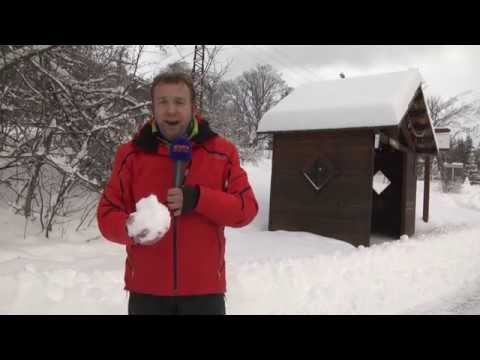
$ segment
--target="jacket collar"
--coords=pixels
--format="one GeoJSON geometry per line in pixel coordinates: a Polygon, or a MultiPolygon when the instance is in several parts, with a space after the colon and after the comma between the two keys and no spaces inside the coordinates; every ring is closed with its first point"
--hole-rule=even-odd
{"type": "MultiPolygon", "coordinates": [[[[134,137],[133,144],[142,150],[149,153],[155,153],[158,151],[159,147],[163,145],[168,146],[169,142],[168,140],[164,138],[160,131],[154,129],[154,120],[153,118],[145,124],[142,128],[134,137]]],[[[198,131],[193,130],[194,132],[191,140],[195,146],[195,144],[201,144],[218,135],[211,129],[207,121],[195,114],[195,120],[198,126],[198,131]]]]}

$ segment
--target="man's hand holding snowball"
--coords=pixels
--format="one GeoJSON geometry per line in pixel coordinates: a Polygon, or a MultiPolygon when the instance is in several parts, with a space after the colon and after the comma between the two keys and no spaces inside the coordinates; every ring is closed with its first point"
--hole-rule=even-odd
{"type": "Polygon", "coordinates": [[[167,232],[170,226],[170,222],[171,220],[169,211],[167,207],[158,201],[157,197],[153,193],[150,196],[143,198],[136,203],[136,212],[130,214],[126,223],[128,234],[133,239],[135,243],[142,245],[151,245],[159,241],[167,232]]]}
{"type": "MultiPolygon", "coordinates": [[[[132,236],[133,239],[136,244],[147,245],[152,245],[159,241],[162,237],[161,233],[157,233],[154,239],[149,241],[145,240],[148,236],[150,234],[150,230],[148,229],[143,229],[136,235],[132,236]]],[[[126,223],[129,234],[132,232],[128,229],[132,227],[134,225],[135,219],[135,213],[133,213],[129,215],[129,216],[126,223]]]]}
{"type": "Polygon", "coordinates": [[[167,207],[158,201],[155,195],[150,195],[149,197],[141,199],[137,204],[137,211],[130,214],[126,224],[128,232],[136,244],[147,245],[153,245],[163,238],[170,226],[171,217],[168,209],[172,212],[173,216],[177,216],[191,212],[196,206],[198,202],[199,190],[198,186],[184,186],[180,188],[170,188],[167,192],[167,207]]]}

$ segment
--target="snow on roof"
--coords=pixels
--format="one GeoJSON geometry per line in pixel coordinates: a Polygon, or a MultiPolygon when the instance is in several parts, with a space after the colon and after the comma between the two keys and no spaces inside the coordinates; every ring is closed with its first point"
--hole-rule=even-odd
{"type": "Polygon", "coordinates": [[[331,129],[367,127],[395,126],[399,124],[422,81],[420,73],[415,69],[410,70],[376,75],[309,83],[298,87],[264,115],[260,122],[258,132],[264,132],[331,129]]]}

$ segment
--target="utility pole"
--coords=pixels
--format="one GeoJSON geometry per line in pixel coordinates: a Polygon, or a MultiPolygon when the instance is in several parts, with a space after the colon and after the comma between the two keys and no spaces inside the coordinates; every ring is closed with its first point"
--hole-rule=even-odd
{"type": "Polygon", "coordinates": [[[202,110],[203,94],[203,84],[205,68],[205,45],[195,45],[193,64],[192,73],[193,82],[197,100],[196,103],[198,110],[201,111],[202,110]]]}

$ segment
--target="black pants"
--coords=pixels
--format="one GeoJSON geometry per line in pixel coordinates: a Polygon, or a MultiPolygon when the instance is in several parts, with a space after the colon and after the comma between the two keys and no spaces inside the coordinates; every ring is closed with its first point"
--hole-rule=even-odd
{"type": "Polygon", "coordinates": [[[128,314],[131,315],[226,315],[224,294],[197,295],[195,296],[157,296],[145,294],[130,292],[128,306],[128,314]]]}

